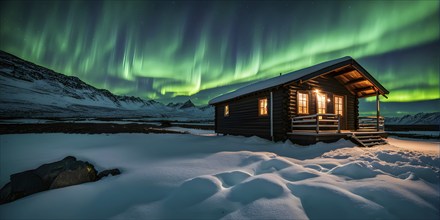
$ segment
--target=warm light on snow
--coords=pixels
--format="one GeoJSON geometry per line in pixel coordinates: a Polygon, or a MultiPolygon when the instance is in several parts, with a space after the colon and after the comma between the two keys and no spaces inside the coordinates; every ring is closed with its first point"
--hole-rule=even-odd
{"type": "MultiPolygon", "coordinates": [[[[43,192],[0,206],[1,219],[146,219],[192,219],[196,218],[205,219],[283,219],[287,217],[296,219],[439,219],[439,155],[435,152],[420,150],[417,146],[422,142],[389,139],[390,143],[399,142],[398,146],[387,145],[368,148],[359,148],[349,141],[341,140],[335,143],[319,143],[305,147],[282,142],[276,143],[255,137],[182,135],[170,134],[124,134],[102,135],[60,134],[18,134],[16,135],[0,135],[0,184],[6,184],[10,174],[37,167],[42,164],[72,155],[98,165],[97,170],[119,167],[123,174],[106,178],[101,181],[43,192]]],[[[168,129],[204,135],[216,135],[208,131],[172,127],[168,129]]],[[[427,147],[435,147],[435,142],[423,142],[427,147]]]]}
{"type": "MultiPolygon", "coordinates": [[[[412,151],[419,151],[424,153],[428,153],[436,155],[440,155],[440,141],[439,139],[429,140],[422,140],[408,139],[402,138],[398,139],[394,138],[389,138],[388,141],[391,145],[395,146],[412,151]]],[[[439,131],[437,131],[437,136],[438,138],[439,131]]]]}

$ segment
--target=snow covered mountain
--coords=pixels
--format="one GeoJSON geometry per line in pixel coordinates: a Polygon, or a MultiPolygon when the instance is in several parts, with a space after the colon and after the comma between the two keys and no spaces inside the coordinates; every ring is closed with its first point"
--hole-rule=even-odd
{"type": "Polygon", "coordinates": [[[436,112],[432,113],[420,113],[413,115],[407,115],[400,117],[389,117],[385,118],[385,124],[392,125],[439,125],[440,127],[440,112],[436,112]]]}
{"type": "Polygon", "coordinates": [[[144,100],[138,97],[128,96],[121,96],[115,95],[104,89],[99,89],[87,84],[76,77],[64,75],[43,67],[21,59],[0,50],[0,117],[7,118],[28,118],[51,117],[96,117],[127,118],[140,117],[213,119],[213,107],[198,108],[189,100],[184,104],[173,106],[167,106],[153,100],[144,100]]]}
{"type": "Polygon", "coordinates": [[[192,100],[189,100],[184,103],[172,103],[172,102],[166,105],[169,107],[177,108],[179,109],[183,109],[195,107],[195,105],[190,101],[192,100]]]}

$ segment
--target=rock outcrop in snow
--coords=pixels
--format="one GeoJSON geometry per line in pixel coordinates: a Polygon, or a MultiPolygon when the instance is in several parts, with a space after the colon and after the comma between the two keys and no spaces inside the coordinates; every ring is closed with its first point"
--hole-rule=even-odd
{"type": "Polygon", "coordinates": [[[92,164],[87,162],[79,161],[74,157],[68,156],[62,160],[47,164],[42,165],[36,169],[35,169],[13,174],[9,177],[11,181],[4,186],[0,191],[0,204],[7,203],[35,193],[51,189],[55,189],[59,188],[98,180],[97,172],[92,164]]]}
{"type": "Polygon", "coordinates": [[[35,169],[13,174],[10,176],[10,180],[4,187],[0,189],[0,204],[8,203],[29,195],[40,192],[84,183],[97,181],[109,175],[115,176],[121,174],[119,169],[106,170],[99,173],[97,171],[93,165],[87,162],[81,161],[72,156],[68,156],[59,161],[42,165],[35,169]]]}

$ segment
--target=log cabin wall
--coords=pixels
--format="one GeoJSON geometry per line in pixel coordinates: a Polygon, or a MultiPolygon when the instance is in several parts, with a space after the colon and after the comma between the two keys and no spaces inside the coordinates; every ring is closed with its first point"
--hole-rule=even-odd
{"type": "Polygon", "coordinates": [[[287,110],[285,107],[287,103],[287,94],[284,87],[274,88],[275,89],[261,91],[220,103],[215,104],[215,112],[216,132],[218,133],[225,134],[251,136],[255,135],[261,137],[268,139],[271,139],[270,110],[270,91],[273,91],[273,115],[274,137],[275,140],[281,140],[286,139],[286,124],[288,124],[287,110]],[[258,107],[258,103],[261,98],[268,98],[268,116],[259,116],[258,107]],[[225,105],[229,105],[229,116],[224,116],[225,105]]]}
{"type": "MultiPolygon", "coordinates": [[[[321,94],[326,94],[327,98],[330,98],[330,102],[327,102],[326,108],[328,113],[334,113],[334,95],[340,95],[344,96],[344,100],[346,107],[344,111],[344,115],[347,119],[344,119],[345,129],[350,130],[356,130],[357,126],[357,121],[359,113],[358,110],[358,100],[356,96],[352,94],[340,83],[332,77],[320,76],[320,77],[310,80],[301,84],[297,83],[292,83],[286,86],[288,93],[288,97],[289,103],[287,107],[288,111],[287,115],[289,119],[290,118],[298,116],[297,111],[297,91],[307,92],[309,95],[309,114],[317,114],[316,102],[317,104],[316,95],[312,90],[319,89],[321,94]]],[[[288,125],[286,129],[291,129],[288,125]]]]}
{"type": "Polygon", "coordinates": [[[271,139],[270,130],[270,91],[273,91],[273,114],[274,140],[286,140],[287,134],[291,129],[291,118],[297,116],[297,92],[300,91],[309,93],[309,114],[316,114],[316,96],[313,90],[318,89],[328,97],[331,101],[327,103],[327,113],[334,113],[334,102],[333,95],[343,95],[346,107],[344,114],[346,118],[344,124],[346,124],[345,129],[352,130],[356,130],[357,126],[357,120],[359,115],[358,108],[359,101],[357,97],[349,92],[342,84],[332,77],[322,76],[300,84],[297,82],[292,83],[268,90],[260,91],[220,103],[215,104],[215,129],[217,133],[225,134],[251,136],[255,135],[264,138],[271,139]],[[258,111],[258,100],[262,98],[268,98],[268,116],[259,116],[258,111]],[[229,116],[224,116],[225,105],[229,105],[229,116]]]}
{"type": "MultiPolygon", "coordinates": [[[[297,92],[300,91],[309,91],[309,89],[305,87],[305,85],[300,86],[299,84],[295,83],[290,83],[292,84],[285,85],[287,96],[287,101],[286,105],[287,113],[287,119],[286,119],[289,123],[284,126],[287,131],[291,131],[291,119],[296,116],[298,115],[297,112],[297,92]]],[[[310,98],[310,93],[309,96],[310,98]]]]}
{"type": "Polygon", "coordinates": [[[286,129],[287,125],[290,125],[290,121],[288,117],[287,116],[287,110],[286,106],[288,102],[288,98],[287,91],[284,87],[279,87],[278,89],[274,90],[273,91],[273,107],[274,113],[273,117],[274,129],[274,138],[277,142],[279,140],[283,140],[287,139],[287,132],[288,130],[286,129]]]}
{"type": "Polygon", "coordinates": [[[355,105],[354,106],[354,126],[355,130],[359,129],[359,125],[358,122],[359,124],[358,118],[359,120],[359,101],[358,97],[355,96],[354,101],[355,105]]]}

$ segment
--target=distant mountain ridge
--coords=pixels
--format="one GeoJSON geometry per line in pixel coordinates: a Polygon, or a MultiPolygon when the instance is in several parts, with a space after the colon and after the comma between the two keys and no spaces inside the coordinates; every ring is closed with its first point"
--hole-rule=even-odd
{"type": "Polygon", "coordinates": [[[431,113],[420,113],[413,115],[407,115],[400,117],[386,117],[385,120],[385,124],[392,125],[436,125],[440,126],[440,112],[435,112],[431,113]]]}
{"type": "Polygon", "coordinates": [[[170,118],[194,118],[213,119],[213,107],[208,107],[198,108],[189,100],[185,103],[174,106],[166,106],[159,102],[152,100],[145,100],[138,97],[130,96],[122,96],[116,95],[107,90],[96,88],[84,82],[77,77],[64,75],[43,67],[24,60],[0,50],[0,90],[2,91],[0,97],[0,113],[2,118],[26,118],[49,117],[147,117],[170,118]]]}
{"type": "MultiPolygon", "coordinates": [[[[191,102],[193,101],[189,100],[184,103],[172,103],[172,102],[166,105],[169,107],[172,107],[182,109],[197,107],[191,102]]],[[[201,109],[205,108],[203,107],[201,108],[199,109],[201,109]]]]}

